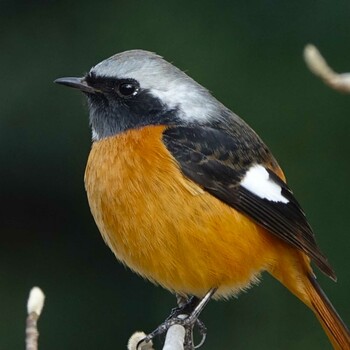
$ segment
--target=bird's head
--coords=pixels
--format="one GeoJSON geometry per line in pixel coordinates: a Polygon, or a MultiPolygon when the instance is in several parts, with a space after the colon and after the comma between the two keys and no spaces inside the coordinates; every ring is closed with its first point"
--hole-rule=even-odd
{"type": "Polygon", "coordinates": [[[220,115],[220,111],[223,107],[208,91],[183,72],[156,54],[142,50],[132,50],[117,54],[101,62],[95,66],[82,78],[60,78],[54,82],[79,89],[87,96],[90,114],[90,123],[92,128],[93,140],[99,140],[127,130],[149,125],[173,125],[206,124],[220,115]]]}

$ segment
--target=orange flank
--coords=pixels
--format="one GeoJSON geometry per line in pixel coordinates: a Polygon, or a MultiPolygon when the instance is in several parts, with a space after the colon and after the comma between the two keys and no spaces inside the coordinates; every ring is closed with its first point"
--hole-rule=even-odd
{"type": "MultiPolygon", "coordinates": [[[[261,272],[267,270],[293,293],[315,312],[331,341],[336,349],[350,349],[349,336],[345,327],[329,302],[322,297],[322,292],[314,280],[308,256],[274,236],[234,209],[223,203],[183,176],[175,160],[167,150],[162,141],[163,126],[150,126],[140,129],[131,130],[93,143],[85,174],[85,184],[92,213],[100,231],[117,258],[140,275],[174,292],[202,297],[212,288],[217,287],[216,298],[228,297],[257,282],[261,272]]],[[[275,169],[278,174],[283,177],[281,170],[275,169]]]]}

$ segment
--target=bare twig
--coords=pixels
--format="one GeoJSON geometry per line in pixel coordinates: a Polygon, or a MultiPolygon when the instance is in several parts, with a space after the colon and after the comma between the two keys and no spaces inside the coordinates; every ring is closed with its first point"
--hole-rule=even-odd
{"type": "Polygon", "coordinates": [[[175,325],[171,326],[168,331],[167,333],[163,350],[182,350],[184,349],[185,329],[183,326],[175,324],[175,325]]]}
{"type": "MultiPolygon", "coordinates": [[[[168,329],[166,336],[164,345],[162,350],[184,350],[185,327],[175,324],[168,329]]],[[[136,332],[129,338],[127,349],[130,350],[154,350],[152,341],[147,343],[142,341],[147,335],[143,332],[136,332]]]]}
{"type": "Polygon", "coordinates": [[[147,342],[142,341],[146,336],[147,335],[143,332],[135,332],[130,338],[128,342],[127,349],[130,350],[154,350],[152,341],[145,343],[147,342]]]}
{"type": "Polygon", "coordinates": [[[27,312],[28,314],[26,322],[26,350],[38,350],[38,341],[39,333],[37,327],[37,322],[39,318],[43,308],[44,304],[45,296],[41,289],[37,287],[33,287],[30,292],[27,304],[27,312]]]}
{"type": "Polygon", "coordinates": [[[320,53],[318,49],[313,45],[310,44],[305,47],[304,52],[304,58],[306,63],[308,67],[314,74],[322,79],[327,85],[336,90],[341,92],[350,93],[350,73],[345,73],[339,74],[332,70],[332,68],[328,65],[326,61],[320,53]]]}

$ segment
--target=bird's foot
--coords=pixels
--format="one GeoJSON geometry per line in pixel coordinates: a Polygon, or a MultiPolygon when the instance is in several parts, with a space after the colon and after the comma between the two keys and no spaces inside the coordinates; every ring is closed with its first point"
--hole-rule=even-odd
{"type": "Polygon", "coordinates": [[[170,314],[167,318],[166,321],[170,320],[179,316],[180,315],[190,315],[194,310],[200,301],[200,299],[194,296],[187,298],[177,294],[177,296],[176,294],[178,306],[172,309],[170,314]]]}
{"type": "MultiPolygon", "coordinates": [[[[155,337],[167,332],[169,328],[175,325],[179,325],[185,327],[185,335],[184,344],[186,345],[185,349],[195,349],[200,347],[204,342],[206,338],[207,330],[206,326],[202,321],[195,317],[191,315],[179,314],[174,315],[176,316],[169,316],[166,321],[165,321],[143,339],[139,343],[143,342],[147,343],[154,339],[155,337]],[[195,346],[193,344],[193,330],[195,326],[198,326],[199,333],[201,336],[201,340],[199,344],[195,346]]],[[[178,312],[178,310],[175,311],[178,312]]]]}
{"type": "Polygon", "coordinates": [[[207,329],[203,322],[197,318],[198,317],[217,289],[212,289],[201,299],[194,297],[192,297],[185,302],[178,302],[180,306],[177,308],[173,309],[169,317],[159,326],[138,343],[140,344],[143,342],[147,343],[157,336],[167,332],[170,327],[174,325],[182,325],[185,329],[185,339],[184,341],[185,349],[196,349],[203,345],[206,339],[207,329]],[[201,340],[198,345],[194,345],[193,338],[193,330],[196,325],[201,336],[201,340]]]}

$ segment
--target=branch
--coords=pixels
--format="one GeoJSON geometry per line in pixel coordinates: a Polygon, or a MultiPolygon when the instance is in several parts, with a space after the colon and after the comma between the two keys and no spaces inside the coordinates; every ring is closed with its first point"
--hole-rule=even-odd
{"type": "Polygon", "coordinates": [[[186,332],[184,327],[180,325],[174,324],[176,325],[171,326],[167,332],[167,333],[163,350],[183,350],[184,348],[185,334],[186,332]]]}
{"type": "Polygon", "coordinates": [[[332,69],[327,63],[319,51],[314,45],[308,44],[304,49],[304,59],[310,71],[323,80],[325,84],[338,91],[345,93],[350,93],[350,73],[345,73],[339,74],[332,70],[332,69]]]}
{"type": "Polygon", "coordinates": [[[38,341],[39,333],[37,327],[37,322],[39,318],[43,308],[44,304],[45,296],[41,289],[37,287],[33,287],[30,292],[27,304],[27,312],[28,314],[26,322],[26,350],[38,350],[38,341]]]}
{"type": "Polygon", "coordinates": [[[152,341],[148,343],[142,342],[142,341],[146,336],[147,335],[143,332],[135,332],[129,339],[127,347],[128,350],[154,350],[152,341]]]}
{"type": "MultiPolygon", "coordinates": [[[[26,343],[26,350],[38,350],[38,342],[39,334],[37,326],[37,323],[43,308],[45,299],[45,295],[39,287],[33,287],[30,292],[27,304],[27,311],[28,315],[26,321],[26,331],[25,329],[26,337],[25,341],[26,343]]],[[[184,350],[185,328],[180,325],[173,325],[168,329],[164,345],[163,350],[184,350]]],[[[136,332],[129,338],[127,349],[130,350],[154,350],[152,341],[148,343],[141,342],[146,336],[146,334],[142,332],[136,332]]]]}
{"type": "MultiPolygon", "coordinates": [[[[168,329],[166,336],[164,345],[162,350],[184,350],[185,330],[183,326],[175,324],[168,329]]],[[[154,350],[152,342],[147,343],[141,342],[146,336],[146,334],[142,332],[135,332],[130,338],[128,342],[128,350],[154,350]]]]}

